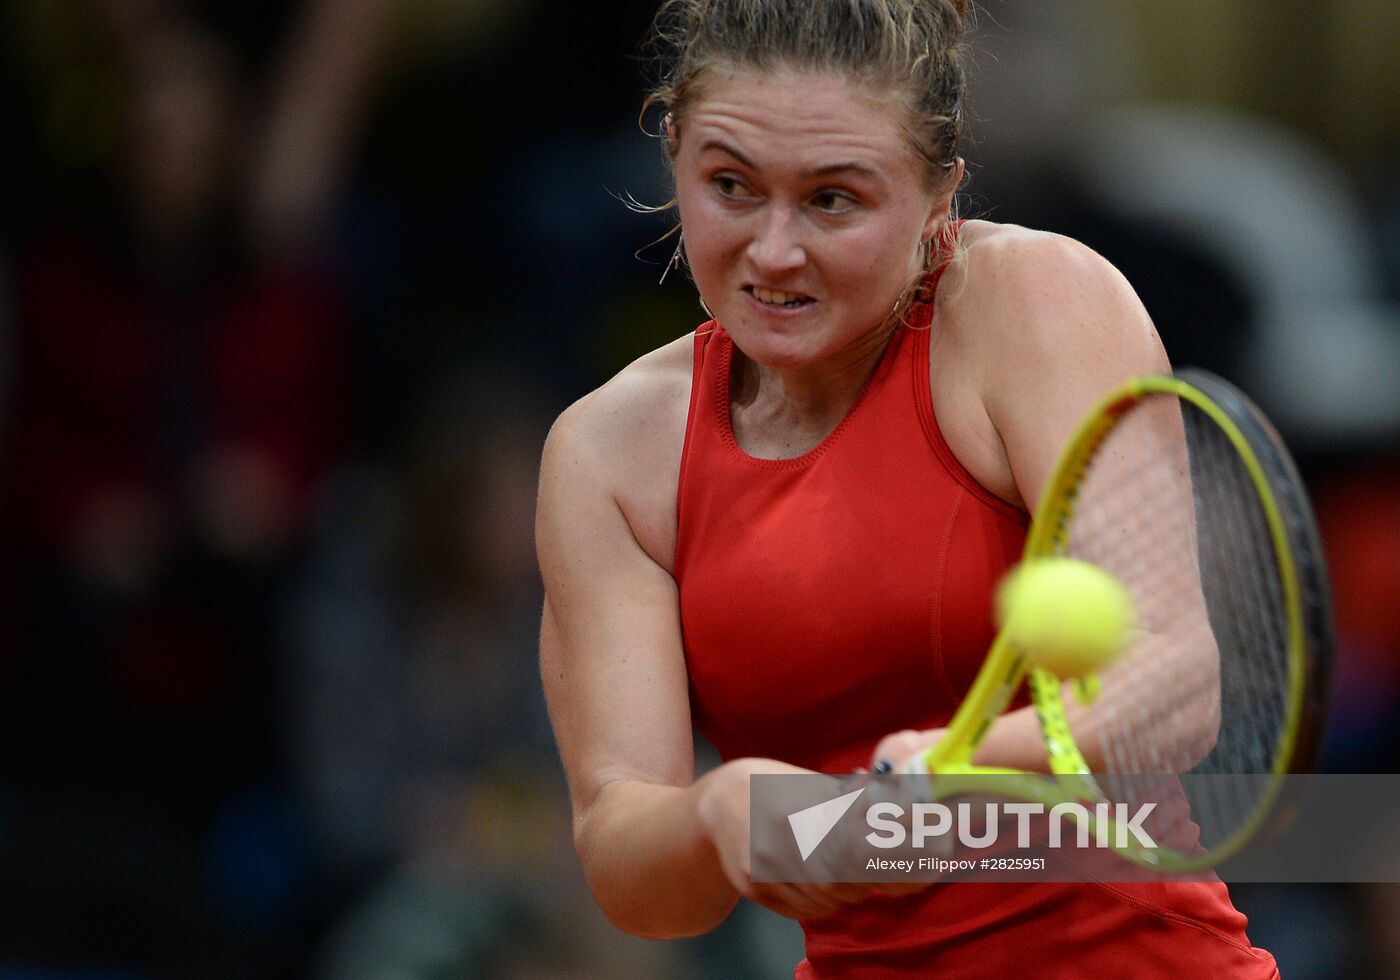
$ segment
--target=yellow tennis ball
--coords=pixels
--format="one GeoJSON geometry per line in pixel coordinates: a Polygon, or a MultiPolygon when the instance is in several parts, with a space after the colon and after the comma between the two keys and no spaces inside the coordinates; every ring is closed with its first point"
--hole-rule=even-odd
{"type": "Polygon", "coordinates": [[[1015,568],[1003,581],[997,592],[997,620],[1012,643],[1023,650],[1033,664],[1067,680],[1099,671],[1108,665],[1127,644],[1136,626],[1136,610],[1128,590],[1111,574],[1091,563],[1063,557],[1033,559],[1015,568]]]}

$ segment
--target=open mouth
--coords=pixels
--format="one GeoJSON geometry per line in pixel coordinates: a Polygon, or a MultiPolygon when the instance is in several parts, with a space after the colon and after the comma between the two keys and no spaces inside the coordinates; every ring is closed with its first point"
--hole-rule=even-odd
{"type": "Polygon", "coordinates": [[[815,302],[812,297],[794,293],[768,289],[751,285],[743,287],[745,291],[763,304],[788,309],[796,309],[815,302]]]}

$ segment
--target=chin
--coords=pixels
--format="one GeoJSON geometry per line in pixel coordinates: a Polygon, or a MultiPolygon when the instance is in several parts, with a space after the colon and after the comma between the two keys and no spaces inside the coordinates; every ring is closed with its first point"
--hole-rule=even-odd
{"type": "Polygon", "coordinates": [[[737,347],[750,359],[766,367],[781,370],[801,368],[817,361],[828,353],[821,330],[785,329],[745,323],[738,323],[733,330],[726,328],[737,347]]]}

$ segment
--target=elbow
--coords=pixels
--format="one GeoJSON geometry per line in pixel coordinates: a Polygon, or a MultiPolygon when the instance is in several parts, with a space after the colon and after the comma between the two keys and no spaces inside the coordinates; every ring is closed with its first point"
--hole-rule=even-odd
{"type": "Polygon", "coordinates": [[[625,883],[612,880],[606,873],[592,870],[585,863],[585,876],[594,899],[606,919],[617,929],[635,937],[652,940],[670,940],[696,937],[714,929],[728,916],[737,903],[738,895],[705,905],[696,895],[674,904],[638,900],[633,889],[625,883]]]}
{"type": "Polygon", "coordinates": [[[619,930],[634,937],[651,940],[670,940],[692,938],[708,933],[719,925],[732,909],[733,905],[729,905],[722,914],[710,918],[671,922],[659,920],[649,922],[647,918],[627,914],[619,910],[612,910],[600,900],[599,905],[608,921],[619,930]]]}
{"type": "Polygon", "coordinates": [[[587,883],[595,902],[607,920],[620,931],[643,939],[662,940],[691,938],[711,931],[725,920],[737,903],[739,895],[729,888],[715,889],[704,887],[700,879],[678,878],[647,863],[639,867],[630,860],[619,861],[614,851],[610,860],[608,848],[591,846],[584,824],[576,827],[574,845],[581,862],[587,883]]]}

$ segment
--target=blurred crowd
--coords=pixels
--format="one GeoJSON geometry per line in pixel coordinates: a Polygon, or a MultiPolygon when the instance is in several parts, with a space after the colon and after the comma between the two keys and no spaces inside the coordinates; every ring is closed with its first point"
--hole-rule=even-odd
{"type": "MultiPolygon", "coordinates": [[[[635,126],[642,84],[633,58],[654,3],[624,0],[606,10],[542,0],[55,0],[4,5],[0,139],[7,178],[0,193],[0,978],[328,977],[334,978],[786,976],[801,952],[795,926],[748,905],[707,938],[655,944],[619,935],[593,906],[572,853],[565,791],[536,675],[537,582],[531,532],[538,451],[553,414],[639,354],[694,327],[702,315],[687,282],[659,285],[667,224],[623,205],[668,198],[661,153],[635,126]]],[[[1312,486],[1332,570],[1339,638],[1338,702],[1324,765],[1335,772],[1394,770],[1400,721],[1400,265],[1400,75],[1379,73],[1366,93],[1306,90],[1279,77],[1259,25],[1311,31],[1303,70],[1338,79],[1398,17],[1356,0],[1328,27],[1286,4],[1197,4],[1217,47],[1235,42],[1250,73],[1210,84],[1163,69],[1163,45],[1198,42],[1204,72],[1212,48],[1153,5],[986,0],[980,27],[964,213],[1071,233],[1108,256],[1138,288],[1176,363],[1205,366],[1241,383],[1281,422],[1312,486]]],[[[1237,891],[1255,941],[1275,951],[1288,977],[1400,975],[1400,893],[1387,887],[1257,886],[1237,891]]]]}

